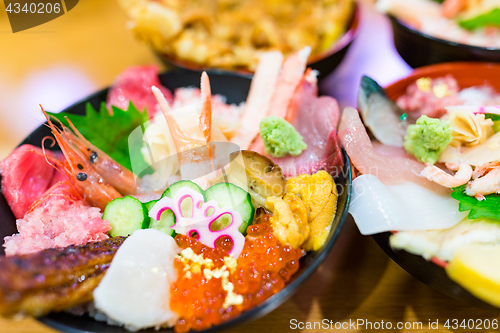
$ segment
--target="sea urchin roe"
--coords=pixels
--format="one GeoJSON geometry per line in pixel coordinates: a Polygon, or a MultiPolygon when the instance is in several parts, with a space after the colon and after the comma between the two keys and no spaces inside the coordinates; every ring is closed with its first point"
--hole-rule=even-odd
{"type": "Polygon", "coordinates": [[[184,250],[175,260],[175,266],[179,274],[177,281],[171,287],[171,309],[181,315],[175,326],[175,332],[186,332],[192,329],[197,330],[205,329],[228,320],[253,307],[279,291],[296,271],[299,267],[299,260],[302,255],[301,250],[282,245],[272,233],[272,228],[269,223],[269,215],[264,215],[260,220],[260,224],[251,225],[247,230],[244,248],[237,260],[227,254],[231,241],[225,238],[218,240],[215,248],[210,248],[200,243],[196,239],[181,235],[176,236],[177,245],[184,250]],[[183,255],[183,252],[197,261],[200,269],[192,269],[194,262],[183,255]],[[204,264],[210,262],[213,266],[204,264]]]}

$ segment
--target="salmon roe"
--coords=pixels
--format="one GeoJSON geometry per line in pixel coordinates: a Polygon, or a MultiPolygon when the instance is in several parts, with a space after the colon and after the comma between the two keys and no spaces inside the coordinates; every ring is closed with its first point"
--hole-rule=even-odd
{"type": "Polygon", "coordinates": [[[269,215],[264,215],[258,223],[248,227],[243,250],[237,260],[236,266],[227,268],[229,274],[226,280],[233,284],[235,293],[242,296],[243,300],[241,304],[224,307],[227,293],[223,286],[223,278],[208,278],[203,274],[204,269],[224,269],[224,260],[232,246],[230,239],[219,239],[213,249],[202,244],[195,239],[184,235],[177,235],[175,239],[181,249],[191,248],[195,254],[202,255],[204,259],[211,259],[214,267],[207,267],[201,264],[201,269],[193,269],[189,263],[179,257],[175,259],[175,266],[178,271],[178,279],[171,287],[171,309],[180,315],[175,327],[175,332],[186,332],[192,329],[197,330],[207,329],[213,325],[217,325],[239,315],[243,311],[250,309],[284,288],[285,284],[299,268],[299,260],[302,255],[301,250],[282,245],[272,233],[272,228],[269,222],[269,215]]]}

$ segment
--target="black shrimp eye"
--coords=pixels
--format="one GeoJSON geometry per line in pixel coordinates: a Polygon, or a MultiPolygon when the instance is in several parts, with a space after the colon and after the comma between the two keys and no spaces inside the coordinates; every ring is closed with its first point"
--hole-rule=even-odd
{"type": "Polygon", "coordinates": [[[85,181],[87,179],[87,175],[88,174],[84,173],[81,172],[76,175],[77,180],[81,181],[85,181]]]}
{"type": "Polygon", "coordinates": [[[95,163],[96,160],[98,156],[96,152],[94,151],[93,150],[89,158],[90,163],[95,163]]]}
{"type": "Polygon", "coordinates": [[[77,168],[81,170],[84,168],[81,164],[77,164],[77,168]]]}

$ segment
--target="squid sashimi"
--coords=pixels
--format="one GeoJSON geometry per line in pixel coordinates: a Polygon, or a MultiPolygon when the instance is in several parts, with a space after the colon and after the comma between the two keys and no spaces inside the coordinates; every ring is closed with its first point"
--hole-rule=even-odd
{"type": "Polygon", "coordinates": [[[172,93],[165,87],[161,85],[158,76],[158,68],[155,66],[139,66],[137,67],[130,67],[118,76],[108,94],[107,101],[108,108],[111,110],[111,106],[115,106],[121,109],[125,110],[129,107],[129,102],[132,101],[137,109],[142,111],[146,107],[150,119],[154,117],[156,113],[160,111],[155,98],[151,91],[151,87],[155,86],[159,88],[169,103],[172,103],[173,99],[172,93]]]}
{"type": "MultiPolygon", "coordinates": [[[[15,217],[19,219],[23,217],[33,203],[40,198],[49,187],[56,172],[55,168],[48,163],[45,158],[41,148],[26,144],[21,146],[16,149],[4,160],[0,164],[2,179],[2,192],[13,212],[15,217]]],[[[53,155],[49,151],[47,154],[53,155]]]]}
{"type": "Polygon", "coordinates": [[[440,194],[412,182],[407,182],[396,185],[385,185],[375,176],[368,174],[359,176],[353,181],[352,190],[352,199],[349,211],[355,220],[361,233],[367,235],[389,231],[437,229],[445,229],[453,227],[466,217],[467,213],[458,211],[459,203],[448,195],[440,194]]]}

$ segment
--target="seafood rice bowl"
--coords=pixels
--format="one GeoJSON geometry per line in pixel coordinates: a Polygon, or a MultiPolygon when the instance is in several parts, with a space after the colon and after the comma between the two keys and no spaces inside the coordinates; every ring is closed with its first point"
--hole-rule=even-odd
{"type": "Polygon", "coordinates": [[[129,330],[173,328],[177,332],[206,329],[225,323],[258,306],[281,291],[296,277],[303,256],[329,248],[339,211],[347,201],[338,207],[337,183],[345,164],[336,130],[339,114],[336,99],[324,96],[318,97],[316,72],[305,67],[311,49],[305,48],[285,60],[280,52],[263,53],[244,104],[228,104],[225,96],[211,93],[210,75],[201,73],[200,87],[184,87],[171,91],[161,84],[155,66],[129,68],[118,76],[98,111],[88,103],[84,115],[44,112],[53,139],[40,140],[41,147],[58,147],[60,152],[25,144],[18,147],[1,165],[3,194],[17,219],[17,233],[4,239],[6,257],[0,257],[0,312],[4,317],[40,316],[63,311],[75,314],[88,314],[97,320],[129,330]]]}
{"type": "MultiPolygon", "coordinates": [[[[393,100],[389,99],[385,90],[369,77],[363,77],[358,97],[358,110],[350,107],[344,110],[339,127],[339,137],[359,174],[353,182],[353,199],[350,210],[362,235],[374,235],[390,232],[389,243],[393,251],[403,250],[422,257],[443,267],[448,277],[478,298],[496,307],[500,306],[499,298],[494,291],[500,283],[496,261],[500,236],[498,209],[500,189],[498,185],[499,138],[498,133],[500,86],[492,73],[500,70],[497,65],[462,63],[454,65],[433,66],[415,71],[415,74],[390,87],[393,100]]],[[[415,269],[425,269],[425,264],[415,269]]]]}

